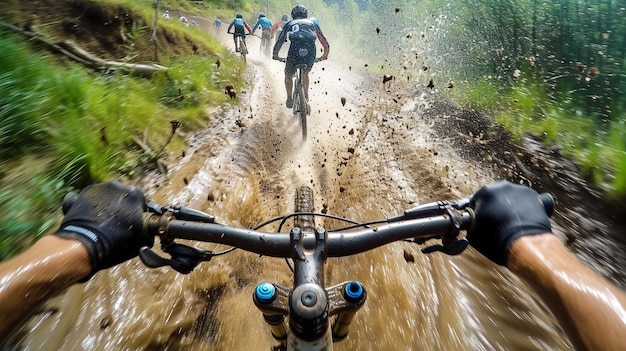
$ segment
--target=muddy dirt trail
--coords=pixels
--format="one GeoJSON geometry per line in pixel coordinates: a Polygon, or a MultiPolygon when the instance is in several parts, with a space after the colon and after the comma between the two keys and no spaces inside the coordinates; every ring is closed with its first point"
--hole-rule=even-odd
{"type": "MultiPolygon", "coordinates": [[[[306,184],[314,189],[316,210],[363,221],[395,215],[419,203],[468,196],[494,178],[490,173],[461,158],[433,132],[433,126],[416,112],[427,107],[429,98],[420,97],[397,99],[403,87],[383,84],[378,78],[331,61],[316,64],[311,74],[309,140],[302,142],[298,121],[284,105],[285,95],[282,83],[282,65],[256,56],[258,41],[252,41],[247,71],[250,85],[247,90],[239,89],[240,104],[225,112],[216,112],[210,128],[191,137],[192,148],[170,170],[168,176],[143,185],[149,198],[162,204],[182,204],[214,214],[220,223],[249,227],[291,210],[296,186],[306,184]]],[[[263,280],[289,286],[292,277],[284,261],[238,251],[203,264],[187,276],[168,269],[148,269],[137,259],[97,274],[89,283],[76,286],[47,305],[12,342],[8,349],[53,350],[268,350],[275,344],[251,298],[254,287],[263,280]]],[[[348,338],[334,346],[339,350],[571,350],[571,345],[546,309],[528,289],[506,270],[494,265],[470,249],[453,258],[439,253],[424,255],[415,244],[395,243],[357,256],[329,260],[326,282],[329,286],[349,279],[363,282],[369,298],[355,319],[348,338]],[[411,252],[416,261],[407,263],[402,252],[411,252]]],[[[221,251],[216,245],[192,243],[196,246],[221,251]]]]}

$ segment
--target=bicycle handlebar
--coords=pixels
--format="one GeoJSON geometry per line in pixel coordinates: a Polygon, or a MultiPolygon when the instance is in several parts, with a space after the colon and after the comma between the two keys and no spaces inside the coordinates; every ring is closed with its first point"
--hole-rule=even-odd
{"type": "MultiPolygon", "coordinates": [[[[441,251],[450,255],[456,255],[463,251],[469,244],[465,238],[459,239],[460,230],[471,230],[474,223],[474,215],[470,197],[453,202],[440,201],[426,204],[407,210],[401,215],[374,222],[359,224],[333,231],[327,231],[319,226],[312,235],[303,235],[297,227],[289,234],[274,232],[265,232],[254,229],[237,228],[215,222],[213,216],[194,210],[183,207],[160,207],[152,202],[149,206],[150,211],[144,215],[144,233],[150,236],[159,236],[164,246],[173,245],[168,251],[172,256],[171,260],[160,257],[148,248],[143,248],[140,255],[145,264],[153,268],[169,265],[182,273],[189,273],[198,264],[203,261],[208,261],[215,255],[211,252],[172,243],[177,239],[184,239],[228,245],[265,256],[299,259],[304,259],[301,247],[311,248],[323,241],[324,257],[338,257],[354,255],[400,240],[408,240],[421,244],[431,239],[442,239],[442,245],[434,245],[421,250],[426,253],[436,251],[441,251]],[[359,230],[354,229],[359,227],[366,227],[359,230]]],[[[549,217],[554,211],[554,200],[550,194],[542,194],[538,197],[549,217]]],[[[293,213],[287,216],[303,215],[328,216],[320,213],[293,213]]]]}
{"type": "MultiPolygon", "coordinates": [[[[345,338],[355,313],[365,303],[366,293],[361,283],[354,281],[345,282],[331,287],[324,287],[324,264],[327,258],[353,255],[373,249],[395,241],[411,239],[415,243],[422,244],[431,239],[441,239],[442,245],[433,245],[421,250],[425,253],[439,251],[452,255],[460,254],[469,244],[467,240],[459,237],[460,230],[471,230],[475,218],[470,197],[454,202],[441,201],[420,205],[406,211],[401,215],[374,222],[358,223],[347,219],[315,212],[298,212],[270,220],[253,229],[237,228],[215,222],[214,216],[186,207],[160,206],[150,201],[143,217],[143,234],[150,236],[160,236],[162,250],[170,254],[171,258],[163,258],[146,246],[140,248],[139,255],[146,266],[153,268],[168,266],[183,274],[189,273],[200,263],[238,248],[265,256],[291,258],[293,262],[294,285],[292,289],[266,282],[257,285],[253,297],[254,304],[260,309],[274,336],[284,349],[289,349],[285,341],[294,340],[332,346],[333,341],[345,338]],[[280,233],[282,226],[292,216],[321,216],[348,222],[354,225],[328,232],[322,227],[302,229],[294,225],[289,234],[280,233]],[[174,239],[184,239],[230,245],[233,247],[219,253],[175,243],[174,239]],[[276,232],[264,232],[257,230],[278,220],[282,221],[276,232]],[[329,321],[329,316],[336,316],[331,328],[329,321]],[[286,325],[286,315],[290,319],[286,325]]],[[[539,198],[549,216],[553,214],[555,202],[550,194],[541,194],[539,198]]],[[[76,193],[70,193],[63,200],[64,214],[71,207],[77,197],[76,193]]]]}
{"type": "MultiPolygon", "coordinates": [[[[144,216],[144,228],[150,236],[157,235],[166,240],[183,239],[217,243],[234,246],[244,250],[266,256],[288,258],[292,258],[292,252],[291,237],[283,233],[271,233],[232,227],[224,224],[214,223],[200,223],[193,221],[175,219],[170,217],[163,220],[161,215],[149,213],[144,216]]],[[[446,215],[438,215],[429,217],[402,221],[372,228],[346,232],[339,231],[326,233],[326,256],[331,257],[337,257],[353,255],[396,241],[409,238],[418,238],[423,240],[442,237],[449,233],[451,225],[451,219],[446,215]]],[[[460,230],[469,229],[472,222],[472,216],[468,211],[460,216],[460,230]]],[[[310,246],[308,242],[316,239],[312,236],[304,239],[303,246],[310,246]]]]}
{"type": "MultiPolygon", "coordinates": [[[[430,239],[443,239],[443,244],[424,249],[424,252],[440,251],[454,255],[463,251],[468,244],[465,239],[459,239],[458,235],[461,230],[470,230],[474,223],[474,215],[470,197],[453,202],[442,201],[424,204],[405,211],[404,214],[369,223],[361,223],[341,229],[327,232],[321,227],[316,228],[315,235],[301,235],[300,229],[289,234],[232,227],[225,224],[216,223],[213,216],[194,209],[180,206],[160,206],[152,201],[147,204],[148,212],[144,213],[143,233],[149,236],[159,236],[163,246],[167,248],[173,259],[164,259],[146,247],[142,248],[140,255],[145,264],[154,268],[168,265],[182,273],[190,273],[201,261],[209,261],[215,254],[211,252],[173,243],[175,239],[184,239],[228,245],[265,256],[299,259],[304,256],[293,243],[301,243],[303,247],[315,247],[318,240],[324,240],[325,257],[338,257],[354,255],[397,241],[409,239],[421,245],[430,239]],[[365,229],[353,230],[359,227],[365,229]]],[[[555,202],[550,194],[545,193],[538,196],[548,216],[553,214],[555,202]]],[[[67,195],[63,202],[63,212],[67,213],[77,196],[74,192],[67,195]]],[[[353,222],[348,220],[319,213],[304,213],[300,212],[274,219],[274,221],[297,215],[323,216],[353,222]]]]}

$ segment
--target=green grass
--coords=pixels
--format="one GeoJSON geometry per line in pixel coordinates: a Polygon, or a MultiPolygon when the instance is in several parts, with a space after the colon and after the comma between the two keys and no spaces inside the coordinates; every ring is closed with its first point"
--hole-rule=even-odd
{"type": "Polygon", "coordinates": [[[5,170],[2,185],[0,189],[0,260],[5,259],[21,251],[31,245],[37,238],[58,225],[59,215],[59,205],[64,195],[71,190],[66,181],[67,175],[56,160],[26,156],[20,160],[2,164],[5,170]],[[54,174],[57,170],[60,173],[54,174]]]}
{"type": "Polygon", "coordinates": [[[560,146],[565,156],[572,159],[580,166],[581,176],[591,184],[608,189],[609,195],[617,199],[626,197],[626,125],[626,113],[616,117],[613,123],[599,122],[591,117],[580,114],[580,109],[566,96],[561,96],[553,100],[547,96],[543,87],[538,84],[531,84],[527,81],[500,94],[500,106],[494,105],[495,115],[495,122],[502,125],[511,132],[515,140],[520,141],[525,133],[530,133],[541,137],[545,144],[554,143],[560,146]]]}
{"type": "MultiPolygon", "coordinates": [[[[240,60],[231,59],[224,49],[213,39],[196,31],[194,41],[221,55],[221,66],[217,69],[216,56],[163,56],[169,69],[167,73],[158,73],[150,79],[136,78],[122,74],[102,75],[74,63],[60,64],[46,52],[34,51],[18,37],[2,32],[0,36],[0,110],[0,204],[0,260],[7,258],[29,246],[36,238],[55,228],[60,219],[59,206],[64,195],[72,189],[97,181],[105,181],[116,178],[133,178],[154,161],[154,155],[147,155],[132,138],[142,139],[156,153],[162,149],[171,133],[171,121],[176,120],[182,123],[180,129],[184,134],[210,124],[208,109],[228,102],[223,87],[229,82],[241,87],[243,66],[240,60]]],[[[166,153],[178,154],[187,147],[184,139],[176,134],[165,150],[166,153]]]]}
{"type": "Polygon", "coordinates": [[[458,104],[480,110],[491,110],[497,106],[500,100],[500,92],[501,88],[494,82],[486,79],[470,82],[461,82],[457,83],[454,89],[449,90],[449,97],[458,104]]]}

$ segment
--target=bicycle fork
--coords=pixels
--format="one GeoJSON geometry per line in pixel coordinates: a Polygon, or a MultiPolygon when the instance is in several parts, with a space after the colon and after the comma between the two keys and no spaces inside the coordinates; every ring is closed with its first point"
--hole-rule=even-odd
{"type": "Polygon", "coordinates": [[[346,282],[324,289],[322,272],[325,259],[324,253],[326,231],[319,226],[314,233],[303,235],[299,227],[291,230],[291,240],[294,250],[295,282],[293,290],[268,282],[264,282],[258,285],[253,294],[253,301],[262,313],[275,339],[281,343],[281,347],[290,350],[332,350],[332,343],[343,340],[348,334],[350,325],[356,313],[365,302],[367,293],[361,283],[354,281],[346,282]],[[335,316],[331,328],[329,318],[335,316]]]}

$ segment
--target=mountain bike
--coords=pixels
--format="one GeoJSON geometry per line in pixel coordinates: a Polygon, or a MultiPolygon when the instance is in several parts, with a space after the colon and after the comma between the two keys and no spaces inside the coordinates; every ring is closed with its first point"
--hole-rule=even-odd
{"type": "MultiPolygon", "coordinates": [[[[365,287],[359,281],[347,281],[327,288],[324,279],[324,267],[328,258],[355,255],[395,241],[406,241],[421,245],[423,253],[438,251],[451,255],[459,255],[469,244],[460,232],[472,228],[474,213],[469,198],[453,201],[441,201],[425,204],[406,210],[403,214],[385,219],[362,223],[329,214],[314,212],[313,192],[307,185],[296,189],[295,200],[295,212],[271,219],[251,229],[233,227],[216,222],[214,216],[190,208],[179,206],[163,206],[150,202],[144,215],[144,235],[159,236],[162,250],[169,254],[170,258],[160,256],[148,247],[141,248],[139,256],[148,267],[154,268],[168,266],[183,274],[190,273],[198,264],[239,249],[269,257],[285,258],[293,273],[293,287],[285,287],[269,282],[260,282],[252,293],[253,302],[261,312],[277,345],[274,349],[293,351],[333,350],[333,343],[346,338],[352,321],[359,308],[364,305],[367,295],[365,287]],[[191,240],[229,245],[229,249],[219,252],[214,252],[176,243],[177,239],[191,240]],[[319,216],[347,223],[344,227],[328,231],[314,222],[319,216]],[[260,229],[274,223],[279,223],[277,232],[267,232],[260,229]],[[293,226],[288,233],[281,233],[289,219],[293,219],[293,226]]],[[[553,214],[554,202],[548,193],[539,195],[548,216],[553,214]]]]}
{"type": "Polygon", "coordinates": [[[268,30],[263,30],[260,38],[261,40],[261,47],[260,45],[262,55],[266,57],[270,57],[272,53],[271,44],[271,38],[270,31],[268,30]]]}
{"type": "MultiPolygon", "coordinates": [[[[245,33],[243,36],[239,36],[237,37],[237,41],[239,49],[239,51],[245,63],[246,61],[246,56],[248,53],[248,51],[245,38],[245,33]]],[[[233,33],[229,31],[228,34],[233,34],[233,33]]]]}
{"type": "MultiPolygon", "coordinates": [[[[292,109],[295,116],[299,116],[302,130],[302,137],[305,141],[307,138],[307,115],[310,115],[311,110],[308,101],[308,93],[305,89],[303,79],[304,72],[307,68],[307,64],[296,64],[296,73],[294,76],[294,82],[292,95],[293,103],[292,109]]],[[[283,63],[286,63],[286,58],[278,58],[277,60],[283,63]]],[[[321,61],[321,58],[316,58],[315,62],[321,61]]]]}

